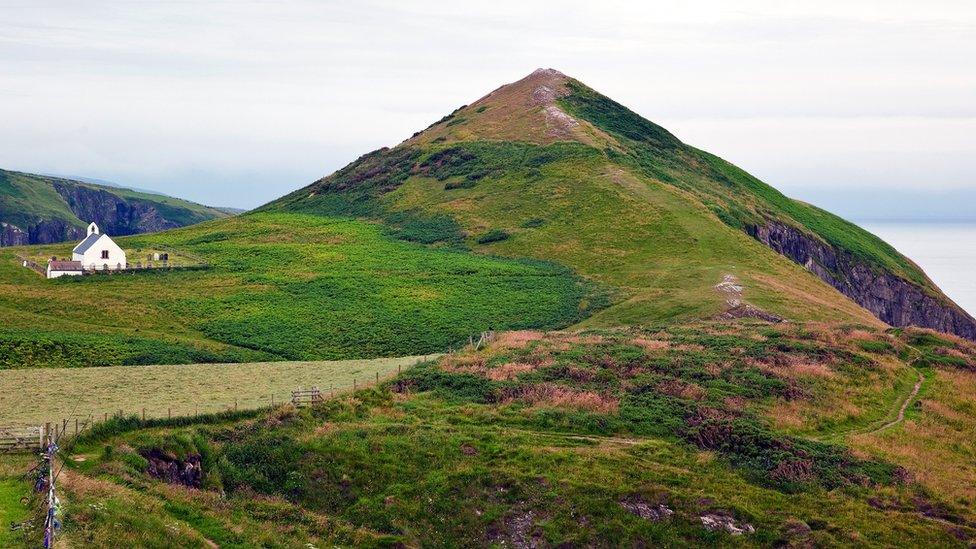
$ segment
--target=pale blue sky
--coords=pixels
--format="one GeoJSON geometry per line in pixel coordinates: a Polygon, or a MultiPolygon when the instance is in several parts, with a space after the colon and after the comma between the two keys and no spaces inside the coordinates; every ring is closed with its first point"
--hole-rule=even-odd
{"type": "Polygon", "coordinates": [[[71,2],[0,0],[0,168],[87,176],[165,192],[211,204],[253,207],[323,176],[371,149],[395,144],[455,108],[539,67],[554,67],[585,82],[675,132],[684,141],[727,158],[786,192],[857,218],[871,209],[876,196],[893,200],[892,212],[907,204],[944,215],[976,217],[976,208],[958,198],[976,196],[976,1],[913,1],[573,2],[495,1],[488,3],[417,1],[291,2],[71,2]]]}

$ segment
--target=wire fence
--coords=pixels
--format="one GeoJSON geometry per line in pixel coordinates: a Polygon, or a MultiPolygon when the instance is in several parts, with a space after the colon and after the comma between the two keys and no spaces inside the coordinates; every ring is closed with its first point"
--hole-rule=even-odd
{"type": "MultiPolygon", "coordinates": [[[[28,475],[35,473],[34,492],[43,495],[42,507],[44,519],[43,546],[47,549],[54,547],[55,541],[60,533],[63,517],[57,481],[64,466],[58,459],[58,451],[71,440],[100,423],[111,419],[135,416],[147,422],[147,412],[144,407],[139,413],[125,415],[123,409],[111,414],[105,412],[99,417],[93,413],[85,416],[70,419],[64,418],[57,422],[47,422],[42,425],[0,427],[0,452],[40,452],[40,463],[28,475]]],[[[267,406],[249,409],[255,412],[272,409],[287,404],[299,407],[314,406],[342,394],[376,386],[401,374],[403,367],[398,365],[396,373],[381,377],[379,372],[375,372],[372,378],[360,379],[354,377],[352,385],[337,388],[332,384],[327,391],[317,386],[306,388],[299,387],[291,392],[291,399],[276,399],[272,393],[267,406]]],[[[496,340],[495,331],[485,331],[476,340],[474,336],[469,337],[468,346],[472,349],[480,349],[496,340]]],[[[238,403],[236,398],[232,408],[228,405],[223,412],[238,412],[238,403]]],[[[431,355],[420,358],[417,363],[426,361],[441,355],[431,355]]],[[[173,410],[168,408],[165,419],[174,420],[173,410]]],[[[182,417],[189,418],[199,415],[199,409],[182,417]]]]}

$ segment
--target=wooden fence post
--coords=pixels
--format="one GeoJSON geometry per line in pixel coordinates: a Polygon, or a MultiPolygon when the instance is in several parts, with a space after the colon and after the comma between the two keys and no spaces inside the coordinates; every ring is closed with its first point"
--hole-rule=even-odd
{"type": "Polygon", "coordinates": [[[357,381],[355,377],[354,380],[354,391],[357,390],[357,381]]]}
{"type": "Polygon", "coordinates": [[[77,436],[79,431],[79,423],[77,418],[75,418],[74,423],[74,432],[75,436],[77,436]]]}
{"type": "Polygon", "coordinates": [[[375,372],[376,383],[378,386],[379,381],[379,371],[375,372]]]}
{"type": "Polygon", "coordinates": [[[170,419],[172,418],[171,411],[171,407],[168,407],[167,415],[168,419],[170,419]]]}
{"type": "Polygon", "coordinates": [[[142,421],[145,421],[146,417],[145,410],[145,408],[142,408],[142,421]]]}
{"type": "Polygon", "coordinates": [[[49,445],[51,440],[51,423],[46,421],[44,428],[44,436],[43,434],[44,442],[44,446],[49,445]]]}
{"type": "Polygon", "coordinates": [[[237,412],[238,408],[238,401],[235,397],[234,406],[234,411],[237,412]]]}

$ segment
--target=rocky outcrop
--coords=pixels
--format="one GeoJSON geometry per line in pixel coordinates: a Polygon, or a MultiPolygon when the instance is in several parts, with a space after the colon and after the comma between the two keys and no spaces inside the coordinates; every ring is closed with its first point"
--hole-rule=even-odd
{"type": "Polygon", "coordinates": [[[69,224],[62,220],[55,219],[41,221],[29,226],[26,231],[15,225],[6,223],[0,222],[0,246],[17,246],[33,244],[58,242],[83,238],[86,229],[69,224]]]}
{"type": "Polygon", "coordinates": [[[3,222],[0,222],[0,246],[16,246],[29,244],[29,234],[17,226],[3,222]]]}
{"type": "MultiPolygon", "coordinates": [[[[181,224],[166,218],[152,202],[143,200],[120,197],[108,191],[61,181],[53,181],[53,187],[64,200],[77,218],[86,223],[95,221],[105,233],[115,236],[120,236],[165,230],[180,227],[181,224]]],[[[0,222],[0,246],[16,246],[34,244],[43,244],[79,240],[85,236],[86,229],[65,219],[38,219],[23,227],[9,223],[0,222]]]]}
{"type": "Polygon", "coordinates": [[[74,214],[81,220],[96,222],[106,233],[114,235],[125,235],[158,231],[179,227],[179,224],[164,218],[155,206],[150,202],[132,199],[124,199],[107,191],[84,186],[55,182],[53,187],[60,194],[74,214]]]}
{"type": "Polygon", "coordinates": [[[142,454],[148,463],[146,473],[154,478],[161,480],[167,483],[181,485],[196,488],[200,487],[203,474],[199,455],[191,455],[181,459],[157,449],[153,449],[142,454]]]}
{"type": "Polygon", "coordinates": [[[29,234],[30,244],[47,243],[59,242],[69,240],[78,240],[82,238],[86,235],[86,228],[72,225],[61,219],[54,219],[52,220],[43,220],[30,227],[29,234]]]}
{"type": "Polygon", "coordinates": [[[976,341],[976,320],[943,295],[931,293],[911,282],[884,270],[874,268],[847,252],[835,248],[826,243],[791,226],[776,221],[767,221],[764,225],[752,226],[746,228],[750,235],[779,253],[800,264],[885,322],[894,326],[918,326],[958,335],[976,341]]]}

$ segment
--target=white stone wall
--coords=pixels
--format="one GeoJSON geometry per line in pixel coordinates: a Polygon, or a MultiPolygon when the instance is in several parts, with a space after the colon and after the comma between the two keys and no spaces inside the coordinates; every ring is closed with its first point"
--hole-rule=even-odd
{"type": "Polygon", "coordinates": [[[68,271],[52,270],[48,269],[47,274],[47,279],[57,278],[63,276],[76,276],[84,274],[82,271],[68,271]]]}

